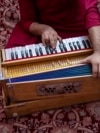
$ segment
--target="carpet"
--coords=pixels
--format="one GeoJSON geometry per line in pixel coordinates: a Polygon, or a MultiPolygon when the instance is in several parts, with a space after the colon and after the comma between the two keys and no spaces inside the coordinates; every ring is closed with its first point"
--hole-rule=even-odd
{"type": "Polygon", "coordinates": [[[33,113],[26,116],[21,117],[11,118],[7,119],[6,114],[3,107],[3,103],[2,94],[0,96],[0,133],[100,133],[100,101],[93,102],[70,106],[63,108],[53,110],[49,110],[40,112],[33,113]]]}

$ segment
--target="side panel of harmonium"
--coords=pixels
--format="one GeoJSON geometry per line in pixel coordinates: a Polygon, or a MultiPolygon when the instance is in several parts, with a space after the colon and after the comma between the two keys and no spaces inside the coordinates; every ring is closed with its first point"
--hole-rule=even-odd
{"type": "Polygon", "coordinates": [[[100,80],[98,79],[94,79],[90,76],[82,76],[80,77],[75,77],[67,78],[55,79],[43,80],[35,81],[20,83],[7,83],[6,85],[6,89],[8,92],[8,96],[10,100],[11,103],[16,102],[32,100],[48,98],[59,97],[60,93],[62,95],[72,94],[83,93],[96,92],[97,94],[100,90],[99,91],[100,84],[100,80]]]}
{"type": "Polygon", "coordinates": [[[25,102],[17,103],[8,105],[4,104],[4,106],[7,117],[14,117],[21,116],[29,114],[38,112],[39,111],[43,111],[51,109],[55,109],[68,106],[72,105],[77,104],[93,101],[97,100],[99,99],[100,101],[100,93],[98,93],[94,92],[96,93],[91,93],[85,94],[87,93],[72,95],[64,95],[57,97],[52,98],[52,99],[50,98],[38,100],[34,100],[25,102]]]}
{"type": "MultiPolygon", "coordinates": [[[[83,76],[85,77],[66,78],[57,79],[37,81],[33,82],[20,83],[8,84],[6,85],[6,89],[7,93],[4,92],[5,96],[9,101],[5,101],[5,109],[7,113],[8,117],[10,117],[14,115],[14,114],[21,115],[25,115],[33,112],[46,110],[49,109],[53,109],[63,107],[70,105],[82,103],[92,101],[99,100],[100,98],[100,80],[98,79],[94,79],[90,76],[83,76]]],[[[3,85],[7,82],[3,81],[2,80],[3,86],[4,88],[5,86],[3,85]]]]}

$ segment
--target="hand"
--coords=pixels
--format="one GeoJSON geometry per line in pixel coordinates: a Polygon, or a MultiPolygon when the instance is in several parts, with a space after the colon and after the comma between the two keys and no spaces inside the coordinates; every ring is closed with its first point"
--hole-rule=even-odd
{"type": "Polygon", "coordinates": [[[38,23],[39,22],[34,22],[30,25],[29,30],[30,32],[35,35],[41,36],[42,42],[45,46],[48,45],[52,47],[53,48],[55,48],[57,43],[57,40],[62,41],[62,39],[61,38],[53,28],[47,25],[38,23]]]}
{"type": "Polygon", "coordinates": [[[97,9],[98,7],[99,14],[100,12],[100,0],[96,0],[98,1],[97,9]]]}
{"type": "Polygon", "coordinates": [[[81,61],[79,62],[83,64],[84,63],[91,63],[92,65],[92,69],[93,77],[96,78],[100,78],[100,53],[93,53],[93,54],[81,61]]]}
{"type": "Polygon", "coordinates": [[[62,39],[61,38],[57,33],[52,27],[46,26],[43,31],[41,35],[42,41],[42,43],[46,46],[47,45],[48,46],[52,46],[50,47],[55,48],[57,43],[57,40],[61,41],[62,39]]]}

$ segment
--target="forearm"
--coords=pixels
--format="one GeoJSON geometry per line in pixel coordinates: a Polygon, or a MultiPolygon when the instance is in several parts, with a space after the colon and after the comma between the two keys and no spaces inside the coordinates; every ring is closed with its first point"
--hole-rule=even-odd
{"type": "Polygon", "coordinates": [[[88,29],[90,39],[92,43],[94,52],[96,52],[100,53],[100,26],[95,26],[88,29]]]}
{"type": "Polygon", "coordinates": [[[41,35],[44,31],[45,30],[48,28],[52,28],[50,26],[42,24],[40,24],[36,22],[35,22],[31,24],[29,28],[29,30],[32,34],[36,35],[40,35],[41,37],[41,35]]]}

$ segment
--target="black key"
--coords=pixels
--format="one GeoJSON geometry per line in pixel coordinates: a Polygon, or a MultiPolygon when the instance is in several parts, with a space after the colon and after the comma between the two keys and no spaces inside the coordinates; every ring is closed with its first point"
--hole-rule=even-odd
{"type": "Polygon", "coordinates": [[[69,45],[72,51],[74,50],[72,44],[70,42],[69,45]]]}
{"type": "Polygon", "coordinates": [[[14,60],[14,54],[15,53],[11,52],[11,59],[14,60]]]}
{"type": "Polygon", "coordinates": [[[37,48],[35,48],[36,55],[39,56],[39,53],[37,48]]]}
{"type": "Polygon", "coordinates": [[[50,54],[49,51],[48,47],[45,47],[45,49],[48,56],[50,54]]]}
{"type": "Polygon", "coordinates": [[[21,54],[22,58],[25,58],[24,53],[24,51],[21,51],[21,54]]]}
{"type": "Polygon", "coordinates": [[[75,49],[76,51],[77,49],[77,45],[76,47],[75,42],[72,42],[75,49]]]}
{"type": "Polygon", "coordinates": [[[15,51],[15,56],[17,60],[18,58],[18,53],[19,52],[15,51]]]}
{"type": "Polygon", "coordinates": [[[60,47],[61,52],[64,52],[63,47],[62,48],[61,44],[59,44],[59,49],[60,47]]]}
{"type": "Polygon", "coordinates": [[[79,49],[81,49],[81,46],[79,41],[76,41],[76,43],[79,49]]]}
{"type": "Polygon", "coordinates": [[[25,52],[26,57],[30,57],[28,55],[28,51],[26,49],[25,52]]]}
{"type": "Polygon", "coordinates": [[[30,57],[32,57],[33,56],[32,51],[30,48],[29,51],[30,57]]]}
{"type": "Polygon", "coordinates": [[[82,42],[85,48],[87,48],[87,44],[86,44],[85,40],[82,40],[82,42]]]}
{"type": "Polygon", "coordinates": [[[65,52],[67,52],[67,50],[66,46],[62,41],[62,45],[65,52]]]}
{"type": "Polygon", "coordinates": [[[57,51],[55,47],[53,50],[57,55],[57,51]]]}
{"type": "Polygon", "coordinates": [[[50,47],[48,47],[51,54],[53,54],[53,49],[50,47]]]}
{"type": "Polygon", "coordinates": [[[41,55],[43,55],[43,52],[41,47],[39,47],[40,56],[41,55]]]}
{"type": "Polygon", "coordinates": [[[88,48],[91,48],[91,45],[88,39],[86,41],[88,48]]]}

